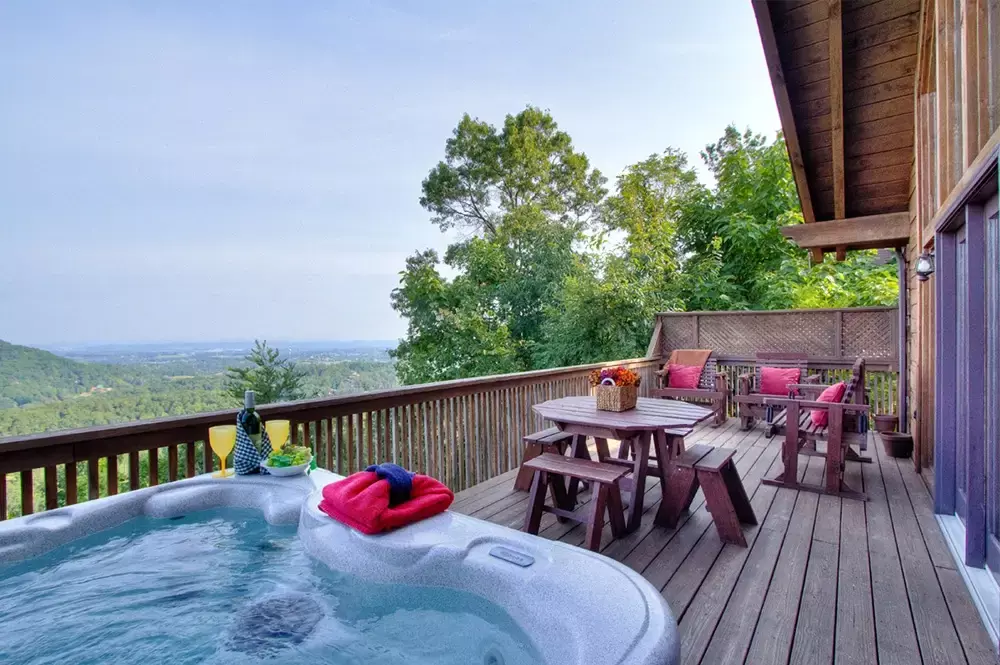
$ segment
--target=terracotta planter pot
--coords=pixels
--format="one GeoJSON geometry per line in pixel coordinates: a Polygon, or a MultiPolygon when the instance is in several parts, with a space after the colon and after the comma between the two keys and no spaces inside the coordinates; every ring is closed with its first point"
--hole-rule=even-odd
{"type": "Polygon", "coordinates": [[[899,458],[907,458],[911,456],[913,452],[913,439],[910,434],[890,432],[880,434],[886,454],[892,457],[899,458]]]}
{"type": "Polygon", "coordinates": [[[876,430],[881,434],[895,432],[898,422],[898,417],[894,415],[883,414],[874,416],[876,430]]]}

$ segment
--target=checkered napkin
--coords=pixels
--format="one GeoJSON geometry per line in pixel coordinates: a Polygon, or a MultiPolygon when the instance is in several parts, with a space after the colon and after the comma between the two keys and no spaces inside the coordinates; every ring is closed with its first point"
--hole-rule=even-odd
{"type": "Polygon", "coordinates": [[[261,434],[261,453],[258,452],[251,439],[244,429],[241,423],[243,411],[237,416],[236,429],[237,433],[234,457],[234,465],[237,475],[246,475],[259,473],[267,474],[266,470],[260,467],[261,462],[265,461],[272,451],[270,440],[265,429],[261,434]]]}

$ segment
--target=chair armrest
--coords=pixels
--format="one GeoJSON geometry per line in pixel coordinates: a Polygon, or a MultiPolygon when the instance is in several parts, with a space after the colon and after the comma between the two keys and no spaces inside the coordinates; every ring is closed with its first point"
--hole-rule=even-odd
{"type": "Polygon", "coordinates": [[[738,376],[738,394],[747,395],[752,392],[753,382],[753,374],[745,373],[738,376]]]}
{"type": "Polygon", "coordinates": [[[822,374],[813,374],[807,376],[802,379],[802,383],[813,384],[820,383],[822,379],[822,374]]]}
{"type": "Polygon", "coordinates": [[[823,391],[829,386],[825,384],[819,384],[805,383],[803,384],[788,384],[788,388],[791,390],[797,390],[806,393],[818,393],[823,391]]]}

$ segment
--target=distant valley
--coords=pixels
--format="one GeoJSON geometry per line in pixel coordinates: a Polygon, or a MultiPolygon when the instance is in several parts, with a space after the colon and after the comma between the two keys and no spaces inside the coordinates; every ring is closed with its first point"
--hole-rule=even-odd
{"type": "MultiPolygon", "coordinates": [[[[226,367],[240,366],[252,342],[228,342],[78,345],[51,345],[46,349],[16,345],[0,340],[0,437],[123,422],[149,418],[217,410],[239,406],[223,389],[226,367]]],[[[396,342],[386,341],[276,342],[271,343],[296,362],[305,374],[302,388],[308,398],[389,388],[398,384],[389,351],[396,342]]]]}

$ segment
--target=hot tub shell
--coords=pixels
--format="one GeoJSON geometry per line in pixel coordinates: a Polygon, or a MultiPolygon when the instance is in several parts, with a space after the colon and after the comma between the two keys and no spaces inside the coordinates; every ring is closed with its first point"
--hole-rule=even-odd
{"type": "Polygon", "coordinates": [[[31,558],[73,540],[141,516],[169,518],[204,509],[230,507],[258,509],[271,524],[299,523],[298,534],[309,553],[329,567],[377,582],[447,587],[473,593],[503,608],[531,638],[545,662],[551,665],[576,664],[669,665],[680,662],[676,624],[661,594],[636,572],[610,559],[579,548],[533,536],[450,511],[411,526],[386,534],[367,536],[337,522],[318,510],[321,487],[342,477],[318,469],[308,476],[288,478],[250,476],[216,479],[207,474],[0,523],[0,564],[31,558]],[[499,548],[516,554],[517,563],[491,554],[499,548]]]}

